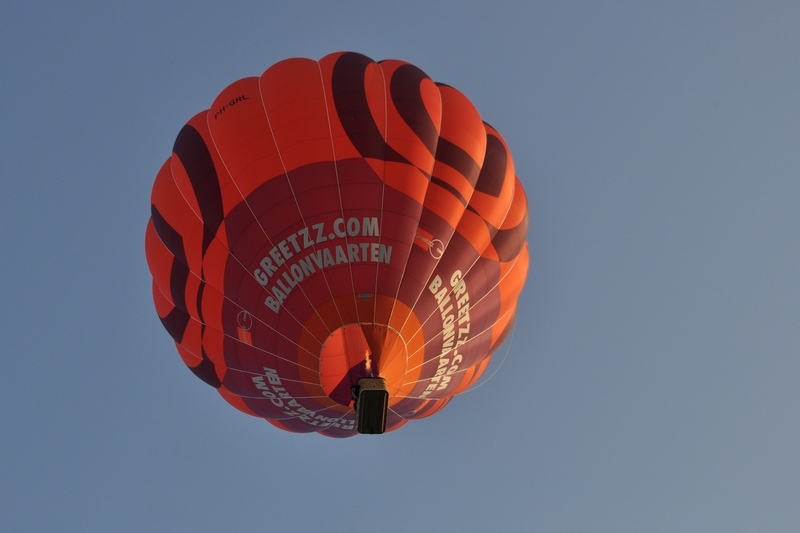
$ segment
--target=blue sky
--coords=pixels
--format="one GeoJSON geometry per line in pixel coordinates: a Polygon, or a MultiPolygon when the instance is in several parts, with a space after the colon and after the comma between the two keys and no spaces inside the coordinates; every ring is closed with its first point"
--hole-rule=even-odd
{"type": "Polygon", "coordinates": [[[0,352],[3,362],[0,401],[0,531],[336,531],[368,525],[378,531],[479,531],[793,532],[800,521],[800,387],[800,68],[800,5],[793,2],[606,2],[403,2],[269,2],[5,3],[0,9],[0,352]],[[342,440],[285,433],[232,409],[184,367],[153,308],[143,242],[152,182],[182,125],[235,79],[255,75],[287,56],[319,57],[340,50],[411,61],[433,78],[462,90],[508,142],[530,203],[531,267],[508,357],[490,382],[456,399],[439,414],[386,435],[342,440]]]}

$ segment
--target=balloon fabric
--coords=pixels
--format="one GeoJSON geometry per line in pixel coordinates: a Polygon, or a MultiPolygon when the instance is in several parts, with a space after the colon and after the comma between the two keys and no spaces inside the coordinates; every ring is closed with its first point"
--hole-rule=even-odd
{"type": "Polygon", "coordinates": [[[527,202],[506,143],[459,90],[433,81],[416,66],[397,60],[374,61],[358,53],[340,52],[316,60],[296,58],[278,62],[259,77],[240,79],[224,89],[209,108],[192,118],[178,134],[171,155],[156,176],[151,199],[151,217],[146,228],[146,256],[153,279],[153,296],[157,313],[186,365],[234,407],[285,430],[341,437],[357,435],[354,388],[361,378],[383,378],[388,394],[387,431],[435,413],[478,380],[514,325],[517,301],[528,271],[527,202]]]}

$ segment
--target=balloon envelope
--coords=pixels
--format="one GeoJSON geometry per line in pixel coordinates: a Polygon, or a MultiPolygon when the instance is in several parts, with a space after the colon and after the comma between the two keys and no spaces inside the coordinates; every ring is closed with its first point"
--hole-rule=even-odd
{"type": "Polygon", "coordinates": [[[356,434],[351,388],[362,377],[383,377],[389,392],[388,430],[434,413],[477,381],[511,328],[528,267],[527,204],[506,143],[460,91],[432,81],[416,66],[397,60],[375,62],[357,53],[341,52],[315,60],[296,58],[276,63],[260,76],[235,81],[179,132],[171,155],[154,179],[145,253],[153,279],[153,296],[157,312],[187,366],[235,407],[285,430],[344,437],[356,434]]]}

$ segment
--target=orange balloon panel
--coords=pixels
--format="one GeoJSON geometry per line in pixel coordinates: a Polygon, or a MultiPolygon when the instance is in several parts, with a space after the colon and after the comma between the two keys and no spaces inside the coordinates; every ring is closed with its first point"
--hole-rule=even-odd
{"type": "Polygon", "coordinates": [[[240,79],[221,92],[209,109],[193,117],[177,136],[172,155],[159,172],[153,188],[146,249],[158,314],[188,367],[233,406],[287,431],[347,437],[357,433],[351,388],[363,377],[384,377],[390,395],[387,431],[440,411],[454,395],[474,384],[513,325],[517,299],[527,274],[527,204],[507,146],[496,130],[483,123],[475,107],[455,88],[435,83],[417,67],[395,59],[378,63],[353,52],[339,52],[319,60],[289,59],[276,64],[259,77],[240,79]]]}

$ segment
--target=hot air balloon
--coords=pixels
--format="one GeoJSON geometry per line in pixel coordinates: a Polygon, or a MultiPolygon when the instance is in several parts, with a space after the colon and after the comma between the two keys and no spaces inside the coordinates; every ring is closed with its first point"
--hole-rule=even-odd
{"type": "Polygon", "coordinates": [[[193,117],[178,134],[171,155],[155,177],[145,247],[157,312],[185,364],[235,408],[289,431],[339,437],[394,430],[411,420],[431,416],[477,381],[512,328],[528,268],[527,203],[506,142],[480,115],[464,94],[449,86],[434,82],[415,65],[397,60],[374,61],[357,53],[339,52],[314,60],[295,57],[275,64],[258,77],[240,79],[224,89],[209,108],[193,117]]]}

